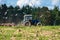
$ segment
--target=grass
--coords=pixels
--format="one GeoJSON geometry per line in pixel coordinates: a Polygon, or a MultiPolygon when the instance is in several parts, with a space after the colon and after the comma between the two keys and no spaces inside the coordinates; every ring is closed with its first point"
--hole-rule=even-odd
{"type": "Polygon", "coordinates": [[[0,40],[60,40],[60,26],[44,26],[38,27],[40,26],[35,26],[27,27],[29,26],[25,27],[27,26],[14,27],[8,27],[0,26],[0,40]]]}

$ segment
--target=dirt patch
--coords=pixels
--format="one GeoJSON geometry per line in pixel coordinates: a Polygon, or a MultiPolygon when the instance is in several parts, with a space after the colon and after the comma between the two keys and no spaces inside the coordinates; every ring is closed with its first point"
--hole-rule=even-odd
{"type": "Polygon", "coordinates": [[[54,33],[51,31],[42,31],[41,33],[42,37],[43,35],[46,36],[50,36],[54,33]]]}

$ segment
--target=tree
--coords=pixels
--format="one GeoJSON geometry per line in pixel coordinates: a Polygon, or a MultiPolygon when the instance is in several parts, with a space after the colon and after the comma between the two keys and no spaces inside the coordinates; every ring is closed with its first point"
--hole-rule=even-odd
{"type": "Polygon", "coordinates": [[[20,22],[22,17],[21,14],[22,14],[21,11],[20,7],[18,6],[17,5],[14,9],[14,17],[13,18],[16,24],[20,22]],[[20,17],[21,15],[21,19],[20,17]]]}
{"type": "Polygon", "coordinates": [[[2,22],[6,22],[6,19],[5,14],[7,10],[7,6],[8,5],[5,4],[1,5],[1,12],[2,22]]]}
{"type": "Polygon", "coordinates": [[[42,7],[40,11],[41,12],[41,16],[39,17],[41,17],[41,21],[43,25],[49,25],[49,20],[50,22],[49,18],[50,16],[50,12],[48,8],[49,7],[42,7]]]}
{"type": "Polygon", "coordinates": [[[14,10],[13,6],[9,6],[7,11],[7,15],[6,15],[8,19],[8,22],[12,22],[14,14],[14,10]]]}
{"type": "Polygon", "coordinates": [[[1,11],[2,13],[2,5],[0,5],[0,23],[2,23],[2,21],[3,17],[1,11]]]}
{"type": "Polygon", "coordinates": [[[54,19],[54,24],[55,26],[57,21],[59,16],[58,17],[59,12],[59,8],[56,6],[55,6],[52,12],[52,15],[54,19]]]}

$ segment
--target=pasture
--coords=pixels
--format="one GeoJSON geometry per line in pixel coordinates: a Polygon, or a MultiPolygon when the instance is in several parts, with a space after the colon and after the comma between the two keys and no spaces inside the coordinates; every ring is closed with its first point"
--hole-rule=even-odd
{"type": "Polygon", "coordinates": [[[24,26],[14,27],[3,26],[0,26],[0,40],[60,40],[60,26],[32,26],[30,27],[26,26],[28,27],[24,26]]]}

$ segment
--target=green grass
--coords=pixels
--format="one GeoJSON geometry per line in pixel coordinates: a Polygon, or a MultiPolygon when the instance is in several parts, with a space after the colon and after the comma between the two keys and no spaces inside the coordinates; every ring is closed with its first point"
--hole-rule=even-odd
{"type": "Polygon", "coordinates": [[[0,26],[0,40],[60,40],[60,26],[39,26],[41,27],[37,26],[35,26],[27,27],[29,26],[25,27],[27,26],[14,27],[8,27],[0,26]]]}

